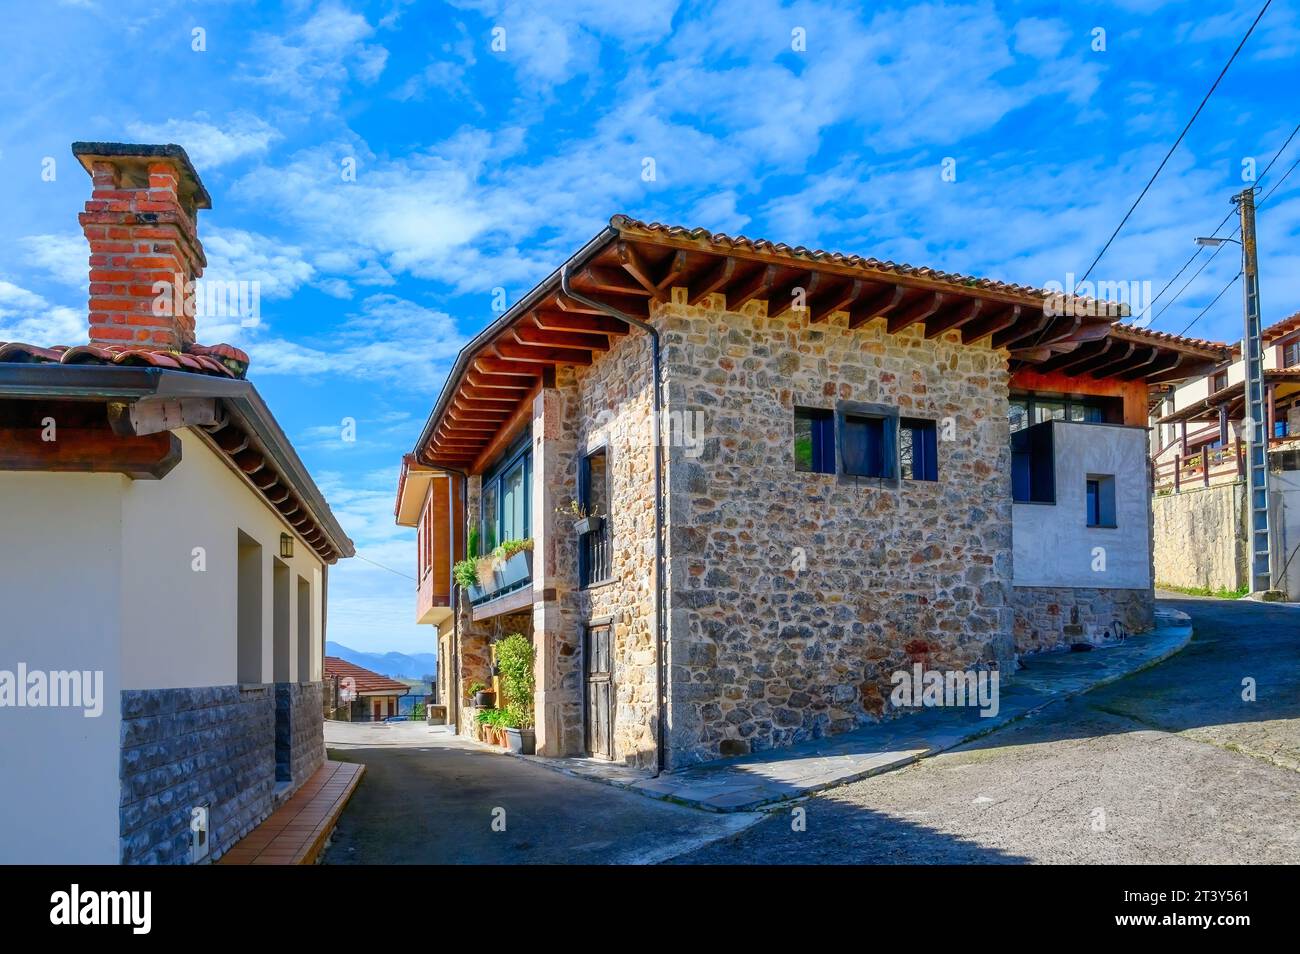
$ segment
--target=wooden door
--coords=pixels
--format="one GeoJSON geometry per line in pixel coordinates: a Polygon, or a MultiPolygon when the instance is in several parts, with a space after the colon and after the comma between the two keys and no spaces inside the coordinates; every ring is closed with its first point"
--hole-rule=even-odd
{"type": "Polygon", "coordinates": [[[597,758],[613,759],[614,755],[612,734],[614,707],[612,645],[612,626],[608,624],[587,626],[584,649],[585,671],[585,730],[587,754],[597,758]]]}

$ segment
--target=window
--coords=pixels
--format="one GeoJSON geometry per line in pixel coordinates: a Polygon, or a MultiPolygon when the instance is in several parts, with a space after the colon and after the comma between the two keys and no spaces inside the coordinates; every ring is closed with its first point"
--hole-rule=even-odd
{"type": "Polygon", "coordinates": [[[1052,420],[1057,420],[1084,423],[1123,423],[1123,404],[1121,398],[1098,397],[1077,397],[1023,393],[1011,395],[1008,405],[1008,415],[1011,432],[1016,432],[1032,425],[1052,420]]]}
{"type": "Polygon", "coordinates": [[[237,543],[237,679],[240,684],[262,684],[263,680],[262,578],[262,548],[253,538],[238,530],[237,543]]]}
{"type": "Polygon", "coordinates": [[[1224,370],[1214,374],[1211,382],[1210,393],[1213,394],[1224,389],[1228,386],[1228,372],[1224,370]]]}
{"type": "Polygon", "coordinates": [[[1112,528],[1116,526],[1115,519],[1115,488],[1114,477],[1110,475],[1088,475],[1086,479],[1086,518],[1088,527],[1112,528]]]}
{"type": "Polygon", "coordinates": [[[794,446],[795,470],[801,472],[824,473],[835,473],[834,440],[834,416],[831,410],[795,407],[794,446]]]}
{"type": "Polygon", "coordinates": [[[605,447],[591,452],[583,458],[579,475],[579,499],[589,517],[602,517],[599,527],[581,535],[579,539],[579,578],[581,586],[588,586],[609,580],[612,576],[612,559],[608,455],[605,447]]]}
{"type": "Polygon", "coordinates": [[[506,540],[524,539],[530,535],[531,459],[529,438],[525,437],[512,451],[506,454],[498,464],[483,476],[480,500],[480,551],[485,554],[506,540]]]}
{"type": "Polygon", "coordinates": [[[1047,422],[1020,430],[1012,435],[1012,457],[1013,501],[1025,503],[1055,503],[1054,449],[1052,423],[1047,422]]]}
{"type": "Polygon", "coordinates": [[[874,413],[866,413],[851,409],[843,413],[841,419],[841,450],[842,472],[849,476],[883,479],[894,479],[897,475],[896,427],[897,418],[874,413]]]}
{"type": "Polygon", "coordinates": [[[1290,368],[1300,366],[1300,337],[1282,346],[1282,368],[1290,368]]]}
{"type": "Polygon", "coordinates": [[[899,442],[901,475],[904,479],[934,481],[938,480],[937,465],[937,429],[935,421],[910,418],[902,418],[899,425],[899,442]]]}

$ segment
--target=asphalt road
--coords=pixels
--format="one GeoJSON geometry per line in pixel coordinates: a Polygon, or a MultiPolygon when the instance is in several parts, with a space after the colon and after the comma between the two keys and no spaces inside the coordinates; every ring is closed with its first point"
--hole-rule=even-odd
{"type": "Polygon", "coordinates": [[[661,802],[601,784],[575,778],[454,738],[446,729],[399,723],[389,726],[327,724],[326,740],[331,759],[365,763],[366,773],[341,817],[323,861],[327,864],[510,864],[533,863],[622,864],[655,863],[758,822],[755,815],[717,815],[661,802]]]}
{"type": "Polygon", "coordinates": [[[738,835],[677,858],[675,863],[715,864],[898,863],[1300,863],[1300,608],[1246,602],[1179,598],[1168,602],[1192,615],[1196,634],[1188,649],[1159,666],[1057,706],[951,752],[805,801],[803,819],[787,808],[738,835]],[[1254,680],[1256,701],[1242,699],[1246,679],[1254,680]]]}

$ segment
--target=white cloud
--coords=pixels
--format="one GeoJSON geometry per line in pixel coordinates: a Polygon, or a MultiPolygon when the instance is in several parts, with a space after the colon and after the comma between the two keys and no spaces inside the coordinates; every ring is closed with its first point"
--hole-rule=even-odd
{"type": "Polygon", "coordinates": [[[0,341],[17,341],[39,346],[67,345],[72,346],[85,343],[88,338],[87,318],[84,312],[65,306],[53,305],[41,295],[0,278],[0,341]]]}
{"type": "Polygon", "coordinates": [[[150,143],[175,143],[184,147],[201,176],[205,170],[223,165],[243,157],[265,152],[271,143],[280,138],[278,130],[259,118],[246,113],[233,113],[224,123],[218,124],[208,121],[206,114],[198,113],[195,119],[169,119],[161,123],[134,122],[128,125],[128,132],[140,141],[150,143]]]}
{"type": "Polygon", "coordinates": [[[31,261],[57,281],[74,288],[84,289],[88,287],[89,259],[89,248],[85,237],[79,233],[67,234],[45,234],[26,236],[19,243],[28,251],[31,261]]]}
{"type": "Polygon", "coordinates": [[[323,100],[332,106],[338,99],[342,87],[350,78],[368,84],[377,80],[385,68],[388,52],[381,44],[365,42],[376,32],[363,15],[348,10],[341,3],[331,2],[323,5],[298,27],[283,35],[260,34],[254,38],[253,48],[256,64],[249,76],[251,80],[298,98],[323,100]]]}

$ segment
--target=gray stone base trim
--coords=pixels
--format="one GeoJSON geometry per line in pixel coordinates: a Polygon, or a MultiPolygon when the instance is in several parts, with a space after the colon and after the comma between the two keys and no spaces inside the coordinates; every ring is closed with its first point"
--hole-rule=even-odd
{"type": "Polygon", "coordinates": [[[229,686],[125,691],[121,692],[120,837],[122,864],[185,864],[190,860],[190,809],[207,805],[209,812],[209,860],[215,860],[273,812],[276,793],[276,759],[277,703],[284,698],[289,745],[290,784],[282,789],[282,796],[296,789],[324,762],[320,683],[273,686],[229,686]]]}
{"type": "Polygon", "coordinates": [[[1095,641],[1106,634],[1115,635],[1115,622],[1120,621],[1130,634],[1150,631],[1154,625],[1154,591],[1150,589],[1094,589],[1059,587],[1012,587],[1010,600],[1014,610],[1014,634],[1017,653],[1029,653],[1060,648],[1074,642],[1095,641]]]}

